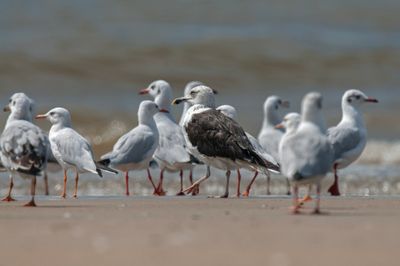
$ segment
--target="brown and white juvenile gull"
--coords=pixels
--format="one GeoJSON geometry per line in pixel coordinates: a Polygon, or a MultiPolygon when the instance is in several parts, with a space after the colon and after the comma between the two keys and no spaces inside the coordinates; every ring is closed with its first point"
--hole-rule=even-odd
{"type": "Polygon", "coordinates": [[[378,100],[368,97],[362,92],[358,90],[347,90],[342,97],[342,118],[340,122],[337,126],[328,129],[328,137],[333,146],[334,152],[334,159],[333,170],[335,178],[334,182],[328,191],[334,196],[338,196],[340,195],[338,183],[338,177],[337,170],[345,168],[358,159],[364,150],[367,140],[367,130],[365,126],[361,109],[365,103],[377,103],[378,100]]]}
{"type": "Polygon", "coordinates": [[[129,171],[136,170],[147,170],[148,178],[156,192],[156,187],[152,179],[149,168],[149,165],[155,151],[158,146],[159,138],[158,130],[154,120],[154,115],[159,112],[159,108],[153,101],[141,101],[138,112],[138,125],[119,139],[114,146],[112,151],[102,156],[99,164],[111,167],[119,170],[125,172],[126,195],[129,196],[129,171]]]}
{"type": "Polygon", "coordinates": [[[320,202],[321,180],[330,171],[333,159],[333,152],[332,147],[326,134],[324,119],[322,113],[322,97],[320,93],[313,92],[308,94],[303,98],[302,105],[301,121],[296,133],[285,135],[280,144],[280,160],[282,173],[291,180],[293,188],[293,213],[298,213],[300,206],[298,200],[298,189],[299,185],[316,185],[317,194],[316,205],[314,210],[315,214],[320,212],[320,202]]]}
{"type": "Polygon", "coordinates": [[[49,138],[52,152],[54,156],[63,169],[64,171],[64,188],[61,197],[66,198],[67,175],[67,171],[72,168],[76,173],[75,180],[75,188],[73,197],[77,198],[79,175],[79,173],[90,172],[98,175],[102,177],[102,170],[116,174],[119,172],[104,166],[101,166],[95,163],[91,146],[88,141],[72,128],[71,116],[68,110],[60,107],[57,107],[52,109],[45,114],[35,116],[38,119],[47,119],[52,125],[49,134],[49,138]]]}
{"type": "Polygon", "coordinates": [[[199,184],[210,177],[210,166],[226,171],[226,182],[225,193],[220,197],[225,198],[229,196],[229,182],[231,171],[245,166],[248,166],[255,170],[266,172],[268,170],[272,170],[279,171],[279,167],[265,160],[260,153],[255,150],[241,126],[234,120],[215,109],[215,97],[212,89],[203,85],[192,88],[189,94],[183,97],[175,99],[172,103],[177,104],[187,101],[192,104],[185,117],[183,129],[187,147],[190,153],[207,165],[207,172],[205,176],[197,181],[183,192],[189,192],[196,188],[199,184]]]}
{"type": "Polygon", "coordinates": [[[40,175],[45,170],[47,160],[49,143],[46,134],[38,127],[32,123],[32,100],[22,93],[17,93],[12,96],[4,111],[11,111],[4,130],[0,138],[0,146],[1,150],[0,155],[3,166],[7,169],[10,174],[10,184],[8,194],[4,200],[8,201],[12,201],[11,193],[13,186],[13,177],[17,172],[21,177],[31,179],[31,192],[32,200],[24,206],[36,206],[34,198],[36,189],[36,176],[40,175]]]}

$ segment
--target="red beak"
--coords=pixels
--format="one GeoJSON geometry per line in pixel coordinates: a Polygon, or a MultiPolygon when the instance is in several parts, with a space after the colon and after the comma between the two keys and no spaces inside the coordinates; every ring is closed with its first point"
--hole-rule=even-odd
{"type": "Polygon", "coordinates": [[[140,95],[144,95],[149,93],[149,89],[147,88],[143,89],[142,88],[139,92],[140,95]]]}
{"type": "Polygon", "coordinates": [[[373,98],[368,98],[364,101],[374,103],[378,103],[378,100],[373,98]]]}

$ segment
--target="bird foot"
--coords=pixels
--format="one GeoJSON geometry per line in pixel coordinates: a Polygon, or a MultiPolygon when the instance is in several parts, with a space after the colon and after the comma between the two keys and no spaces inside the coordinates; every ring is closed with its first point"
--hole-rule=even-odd
{"type": "Polygon", "coordinates": [[[153,192],[153,195],[158,196],[165,196],[166,195],[166,191],[165,191],[161,189],[162,190],[157,190],[153,192]]]}
{"type": "Polygon", "coordinates": [[[314,209],[312,213],[313,214],[317,215],[321,214],[321,211],[319,209],[318,207],[318,209],[314,209]]]}
{"type": "Polygon", "coordinates": [[[15,199],[10,196],[12,195],[9,195],[7,196],[0,201],[6,202],[8,202],[17,201],[15,199]]]}
{"type": "Polygon", "coordinates": [[[300,214],[300,206],[296,205],[298,206],[294,206],[290,207],[290,210],[292,214],[300,214]]]}
{"type": "Polygon", "coordinates": [[[300,207],[304,206],[305,203],[311,201],[312,201],[312,197],[310,195],[306,195],[304,198],[299,200],[298,203],[300,207]]]}
{"type": "Polygon", "coordinates": [[[60,196],[61,198],[66,199],[66,194],[64,193],[63,192],[60,196]]]}
{"type": "Polygon", "coordinates": [[[79,197],[75,194],[74,196],[73,194],[73,198],[76,199],[79,197]]]}
{"type": "Polygon", "coordinates": [[[329,189],[328,192],[333,196],[340,196],[340,194],[339,189],[337,184],[333,184],[329,189]]]}
{"type": "Polygon", "coordinates": [[[185,196],[186,194],[181,191],[180,192],[175,195],[177,196],[185,196]]]}
{"type": "Polygon", "coordinates": [[[249,197],[250,192],[251,191],[247,190],[243,192],[242,195],[244,197],[249,197]]]}
{"type": "Polygon", "coordinates": [[[24,205],[22,206],[27,207],[36,207],[36,205],[34,201],[35,200],[31,200],[31,201],[24,205]]]}
{"type": "Polygon", "coordinates": [[[192,192],[191,191],[192,196],[195,196],[199,194],[200,192],[200,185],[199,184],[195,186],[192,192]]]}
{"type": "Polygon", "coordinates": [[[287,191],[286,195],[290,196],[291,195],[291,191],[287,191]]]}

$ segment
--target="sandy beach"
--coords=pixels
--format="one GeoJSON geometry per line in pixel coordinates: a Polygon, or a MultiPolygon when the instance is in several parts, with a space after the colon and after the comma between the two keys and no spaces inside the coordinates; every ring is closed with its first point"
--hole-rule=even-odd
{"type": "Polygon", "coordinates": [[[38,197],[38,208],[24,208],[20,206],[28,198],[22,198],[17,202],[8,204],[0,203],[0,248],[2,256],[0,265],[204,265],[327,265],[398,265],[400,198],[395,197],[385,198],[364,197],[346,198],[323,198],[322,205],[323,215],[309,215],[313,204],[306,206],[302,215],[290,215],[288,209],[291,200],[286,197],[261,197],[246,199],[234,199],[183,198],[169,197],[161,198],[136,197],[86,198],[61,200],[56,197],[48,198],[38,197]]]}

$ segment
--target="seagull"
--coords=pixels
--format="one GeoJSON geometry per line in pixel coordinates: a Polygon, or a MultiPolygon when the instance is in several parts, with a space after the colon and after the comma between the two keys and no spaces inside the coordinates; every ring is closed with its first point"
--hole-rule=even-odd
{"type": "Polygon", "coordinates": [[[7,120],[5,128],[0,138],[0,146],[1,150],[0,155],[2,165],[7,169],[10,174],[10,182],[8,194],[3,201],[11,201],[15,200],[11,197],[11,193],[13,186],[13,175],[17,172],[22,178],[31,178],[31,192],[32,200],[24,206],[34,207],[36,206],[34,198],[36,189],[36,176],[46,169],[49,142],[47,137],[42,130],[31,122],[32,118],[32,100],[23,93],[16,93],[11,97],[8,105],[3,110],[11,112],[7,120]]]}
{"type": "Polygon", "coordinates": [[[279,150],[282,173],[291,180],[293,187],[293,213],[299,213],[300,204],[298,202],[298,189],[299,185],[310,185],[315,184],[317,188],[317,198],[314,213],[320,213],[320,202],[321,180],[330,170],[333,159],[333,152],[332,147],[326,134],[324,119],[322,113],[322,97],[320,93],[315,92],[311,92],[304,97],[302,103],[302,108],[301,121],[296,132],[285,135],[281,141],[279,150]]]}
{"type": "MultiPolygon", "coordinates": [[[[281,130],[274,127],[282,121],[281,110],[283,108],[289,108],[290,104],[289,101],[283,100],[279,97],[274,95],[268,97],[265,101],[263,106],[264,112],[264,118],[262,127],[260,132],[258,136],[258,140],[262,147],[277,161],[279,161],[279,153],[278,151],[279,143],[285,131],[281,130]]],[[[267,194],[270,195],[270,177],[267,177],[267,194]]],[[[290,194],[290,186],[288,185],[288,194],[290,194]]]]}
{"type": "Polygon", "coordinates": [[[226,171],[226,185],[224,194],[220,198],[227,198],[229,195],[229,182],[231,171],[246,166],[252,167],[255,170],[260,170],[265,172],[269,169],[279,171],[279,167],[263,159],[261,154],[256,151],[250,142],[244,131],[238,123],[221,112],[215,109],[215,97],[212,89],[203,85],[192,88],[189,95],[173,100],[173,104],[178,104],[187,101],[192,104],[185,117],[183,130],[188,150],[192,154],[207,165],[207,172],[205,176],[198,180],[182,192],[189,192],[196,188],[200,183],[209,178],[210,174],[210,166],[221,169],[226,171]]]}
{"type": "Polygon", "coordinates": [[[119,173],[118,172],[110,168],[96,164],[93,157],[92,149],[88,141],[72,128],[71,117],[69,111],[64,108],[58,107],[52,109],[45,114],[37,115],[35,119],[47,119],[52,125],[49,134],[49,138],[52,152],[54,156],[63,169],[64,171],[64,188],[61,197],[66,198],[67,173],[68,169],[73,169],[76,171],[75,182],[75,188],[73,197],[77,198],[78,185],[79,177],[79,173],[90,172],[98,175],[102,177],[102,170],[116,174],[119,173]]]}
{"type": "MultiPolygon", "coordinates": [[[[256,138],[247,132],[245,132],[246,135],[249,140],[254,148],[258,153],[262,155],[263,158],[273,164],[278,165],[277,161],[269,154],[265,151],[263,147],[261,146],[256,138]]],[[[225,115],[229,117],[234,120],[238,119],[237,118],[237,113],[236,108],[230,105],[222,105],[216,108],[216,109],[220,111],[225,115]]],[[[255,173],[250,183],[246,189],[246,192],[243,193],[244,196],[248,196],[250,191],[251,186],[254,182],[256,178],[258,175],[258,171],[254,171],[255,170],[252,168],[247,166],[246,169],[255,173]]],[[[240,186],[241,176],[240,169],[237,169],[238,180],[237,189],[237,197],[240,197],[240,186]]]]}
{"type": "Polygon", "coordinates": [[[172,89],[169,83],[163,80],[158,80],[151,83],[147,88],[140,91],[140,95],[148,94],[154,98],[154,102],[159,106],[160,110],[154,117],[159,133],[159,144],[153,156],[160,168],[160,178],[155,195],[165,195],[163,188],[163,179],[164,171],[174,172],[179,171],[180,173],[180,190],[177,196],[185,195],[183,192],[183,170],[191,170],[193,166],[197,161],[186,149],[186,144],[182,128],[176,123],[174,118],[170,112],[172,97],[172,89]]]}
{"type": "Polygon", "coordinates": [[[156,192],[156,187],[152,179],[149,167],[150,162],[159,142],[159,135],[157,127],[154,120],[154,115],[160,111],[157,105],[151,101],[141,101],[138,112],[138,125],[119,139],[114,146],[112,151],[102,156],[99,164],[114,168],[125,172],[126,191],[126,195],[129,196],[129,171],[134,170],[147,170],[148,178],[156,192]]]}
{"type": "Polygon", "coordinates": [[[346,167],[358,159],[366,146],[367,130],[364,125],[363,116],[360,108],[366,103],[378,103],[376,99],[367,97],[364,93],[358,90],[347,90],[342,97],[342,121],[336,126],[328,129],[328,137],[333,146],[334,152],[334,160],[333,168],[335,179],[333,184],[328,191],[334,196],[339,196],[340,194],[338,184],[338,178],[337,171],[346,167]]]}

